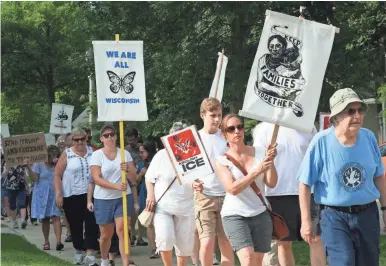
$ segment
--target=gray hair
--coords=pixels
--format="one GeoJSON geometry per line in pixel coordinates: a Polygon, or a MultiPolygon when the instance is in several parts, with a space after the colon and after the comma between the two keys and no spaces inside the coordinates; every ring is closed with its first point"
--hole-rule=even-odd
{"type": "Polygon", "coordinates": [[[86,132],[82,129],[80,128],[73,128],[71,132],[71,136],[80,135],[82,135],[87,136],[86,132]]]}
{"type": "Polygon", "coordinates": [[[183,121],[175,122],[174,122],[170,130],[169,129],[169,134],[171,134],[175,132],[183,129],[189,126],[189,123],[185,120],[181,120],[183,121]]]}

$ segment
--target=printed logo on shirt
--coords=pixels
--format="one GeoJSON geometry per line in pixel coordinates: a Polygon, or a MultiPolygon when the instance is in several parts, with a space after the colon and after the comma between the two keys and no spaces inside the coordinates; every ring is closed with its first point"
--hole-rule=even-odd
{"type": "Polygon", "coordinates": [[[350,192],[354,192],[360,189],[363,185],[365,183],[366,177],[365,169],[359,164],[357,163],[348,163],[344,167],[343,166],[339,172],[339,180],[341,185],[346,191],[350,192]]]}

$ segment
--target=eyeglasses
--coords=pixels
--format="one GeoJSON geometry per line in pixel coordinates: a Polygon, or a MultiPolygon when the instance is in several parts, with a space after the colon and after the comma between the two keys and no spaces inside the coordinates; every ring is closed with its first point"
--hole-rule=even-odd
{"type": "Polygon", "coordinates": [[[86,140],[86,137],[81,137],[83,138],[72,138],[72,141],[78,142],[82,142],[86,140]]]}
{"type": "Polygon", "coordinates": [[[230,126],[226,128],[225,127],[225,132],[229,133],[233,133],[236,129],[237,127],[238,131],[240,131],[244,129],[244,125],[242,124],[240,124],[236,126],[230,126]]]}
{"type": "Polygon", "coordinates": [[[59,140],[59,143],[65,143],[65,140],[59,140]]]}
{"type": "Polygon", "coordinates": [[[350,108],[345,110],[345,113],[346,111],[348,115],[351,116],[357,114],[357,113],[361,115],[365,113],[365,108],[361,106],[362,107],[356,108],[350,108]]]}
{"type": "Polygon", "coordinates": [[[111,138],[115,136],[116,134],[114,132],[110,132],[110,133],[103,134],[102,136],[107,139],[108,138],[110,138],[111,136],[111,138]]]}

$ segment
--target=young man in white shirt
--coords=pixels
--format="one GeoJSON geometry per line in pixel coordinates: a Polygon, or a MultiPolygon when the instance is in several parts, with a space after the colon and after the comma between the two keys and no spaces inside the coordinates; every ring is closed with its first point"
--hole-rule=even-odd
{"type": "MultiPolygon", "coordinates": [[[[277,148],[278,154],[275,160],[275,163],[278,175],[278,180],[275,188],[270,188],[266,187],[265,195],[271,205],[273,211],[283,217],[286,222],[289,229],[289,236],[282,241],[272,241],[271,246],[272,250],[265,254],[263,264],[266,266],[274,266],[278,265],[285,266],[295,266],[295,262],[292,250],[292,241],[302,241],[300,232],[301,222],[299,199],[299,184],[296,178],[302,161],[310,142],[316,133],[316,129],[311,133],[307,133],[284,127],[280,127],[277,139],[277,148]]],[[[274,127],[273,124],[262,122],[256,126],[253,132],[254,146],[256,147],[256,151],[264,153],[266,148],[270,143],[274,127]]],[[[311,266],[326,265],[326,259],[321,241],[318,241],[310,246],[311,266]]],[[[313,225],[318,228],[318,208],[314,203],[311,207],[313,215],[313,225]]],[[[320,229],[316,230],[320,236],[320,229]]]]}
{"type": "MultiPolygon", "coordinates": [[[[225,195],[225,191],[218,178],[215,174],[203,177],[199,177],[192,185],[195,191],[194,199],[195,201],[195,207],[196,225],[200,241],[200,259],[202,266],[213,266],[213,254],[215,249],[216,235],[221,253],[221,266],[234,265],[234,257],[232,248],[224,232],[220,213],[225,195]]],[[[202,141],[209,158],[213,164],[216,157],[225,153],[228,149],[227,144],[219,129],[222,118],[222,104],[215,98],[207,98],[203,100],[200,109],[200,115],[204,123],[204,127],[199,132],[202,141]]]]}

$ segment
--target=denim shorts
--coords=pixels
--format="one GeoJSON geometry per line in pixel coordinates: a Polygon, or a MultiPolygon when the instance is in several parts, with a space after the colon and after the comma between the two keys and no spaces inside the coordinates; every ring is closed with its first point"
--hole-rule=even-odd
{"type": "MultiPolygon", "coordinates": [[[[114,219],[119,217],[123,217],[123,205],[122,198],[115,199],[94,199],[94,211],[97,225],[102,225],[114,223],[114,219]]],[[[132,194],[127,194],[127,208],[128,216],[133,216],[134,212],[134,202],[132,194]]]]}
{"type": "Polygon", "coordinates": [[[15,210],[16,210],[18,206],[21,209],[27,208],[26,207],[26,190],[24,189],[20,190],[7,190],[7,195],[9,200],[9,204],[10,210],[14,211],[15,210]],[[18,202],[18,205],[17,204],[18,202]]]}
{"type": "Polygon", "coordinates": [[[270,251],[271,249],[272,232],[273,228],[272,221],[270,214],[266,211],[256,216],[250,217],[244,217],[236,215],[232,216],[226,216],[222,218],[224,230],[227,237],[228,238],[233,249],[236,252],[244,248],[249,246],[253,247],[255,252],[265,253],[270,251]]]}
{"type": "Polygon", "coordinates": [[[375,202],[370,207],[358,213],[348,213],[329,208],[321,210],[321,218],[320,222],[321,228],[321,236],[327,256],[329,266],[360,266],[364,265],[379,266],[380,244],[380,225],[378,208],[375,202]]]}

